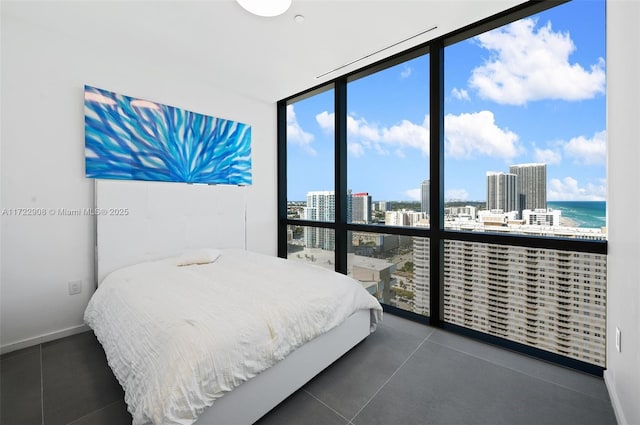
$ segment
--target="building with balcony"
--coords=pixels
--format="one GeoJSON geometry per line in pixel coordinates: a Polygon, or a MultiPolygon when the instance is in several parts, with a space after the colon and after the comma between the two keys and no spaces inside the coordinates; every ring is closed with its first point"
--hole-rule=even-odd
{"type": "Polygon", "coordinates": [[[355,223],[359,223],[366,224],[371,223],[372,213],[372,200],[371,196],[367,193],[356,193],[351,195],[351,212],[352,210],[351,217],[352,215],[351,221],[355,223]]]}
{"type": "Polygon", "coordinates": [[[541,209],[532,210],[526,209],[522,213],[522,217],[524,224],[530,225],[543,226],[561,226],[561,211],[557,210],[541,209]]]}
{"type": "Polygon", "coordinates": [[[509,173],[517,176],[518,198],[518,204],[520,211],[527,209],[531,210],[547,208],[547,173],[546,164],[540,163],[531,163],[527,164],[510,165],[509,169],[509,173]]]}
{"type": "Polygon", "coordinates": [[[519,207],[518,175],[514,174],[488,171],[486,175],[487,181],[487,192],[486,196],[487,202],[486,206],[487,210],[500,210],[504,212],[518,211],[519,207]]]}
{"type": "Polygon", "coordinates": [[[445,320],[455,324],[594,364],[605,365],[606,351],[606,256],[597,254],[566,252],[555,250],[453,241],[447,241],[445,245],[444,306],[445,320]]]}

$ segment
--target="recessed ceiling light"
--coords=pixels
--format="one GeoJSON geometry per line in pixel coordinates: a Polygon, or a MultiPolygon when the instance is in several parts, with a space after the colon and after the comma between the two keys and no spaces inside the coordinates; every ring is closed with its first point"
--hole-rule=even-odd
{"type": "Polygon", "coordinates": [[[293,0],[236,0],[240,6],[251,13],[259,16],[268,17],[272,17],[280,15],[287,11],[293,0]]]}
{"type": "Polygon", "coordinates": [[[298,14],[294,16],[294,21],[297,23],[302,23],[304,21],[305,17],[303,15],[299,14],[298,14]]]}

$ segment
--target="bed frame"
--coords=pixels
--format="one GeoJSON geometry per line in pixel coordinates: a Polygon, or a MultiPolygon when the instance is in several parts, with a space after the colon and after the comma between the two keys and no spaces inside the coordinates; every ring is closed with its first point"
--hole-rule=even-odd
{"type": "Polygon", "coordinates": [[[200,425],[223,424],[252,424],[328,366],[369,335],[370,319],[370,312],[363,310],[354,314],[341,325],[305,344],[290,354],[283,360],[236,388],[231,392],[216,400],[213,406],[204,412],[196,423],[200,425]]]}
{"type": "MultiPolygon", "coordinates": [[[[136,263],[178,255],[186,249],[203,248],[246,248],[246,216],[245,187],[190,185],[179,183],[142,182],[136,181],[95,180],[96,235],[96,258],[95,271],[97,284],[113,270],[136,263]],[[229,209],[241,212],[230,218],[229,209]]],[[[366,310],[354,314],[339,326],[298,348],[283,360],[223,396],[201,414],[196,424],[204,425],[221,424],[252,424],[370,334],[371,312],[366,310]]]]}

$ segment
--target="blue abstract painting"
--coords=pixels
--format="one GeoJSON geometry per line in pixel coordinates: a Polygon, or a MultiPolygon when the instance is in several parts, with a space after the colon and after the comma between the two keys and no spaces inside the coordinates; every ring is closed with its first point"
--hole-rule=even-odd
{"type": "Polygon", "coordinates": [[[85,85],[85,142],[86,176],[92,178],[161,181],[216,184],[248,185],[252,184],[251,165],[251,126],[246,124],[200,114],[170,106],[126,96],[85,85]]]}

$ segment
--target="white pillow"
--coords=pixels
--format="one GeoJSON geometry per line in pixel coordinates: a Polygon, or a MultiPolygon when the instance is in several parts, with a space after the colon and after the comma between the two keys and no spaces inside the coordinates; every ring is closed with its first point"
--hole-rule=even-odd
{"type": "Polygon", "coordinates": [[[181,255],[177,259],[176,266],[185,266],[197,264],[205,264],[214,262],[221,254],[220,250],[214,249],[198,249],[196,250],[192,250],[186,251],[181,255]]]}

